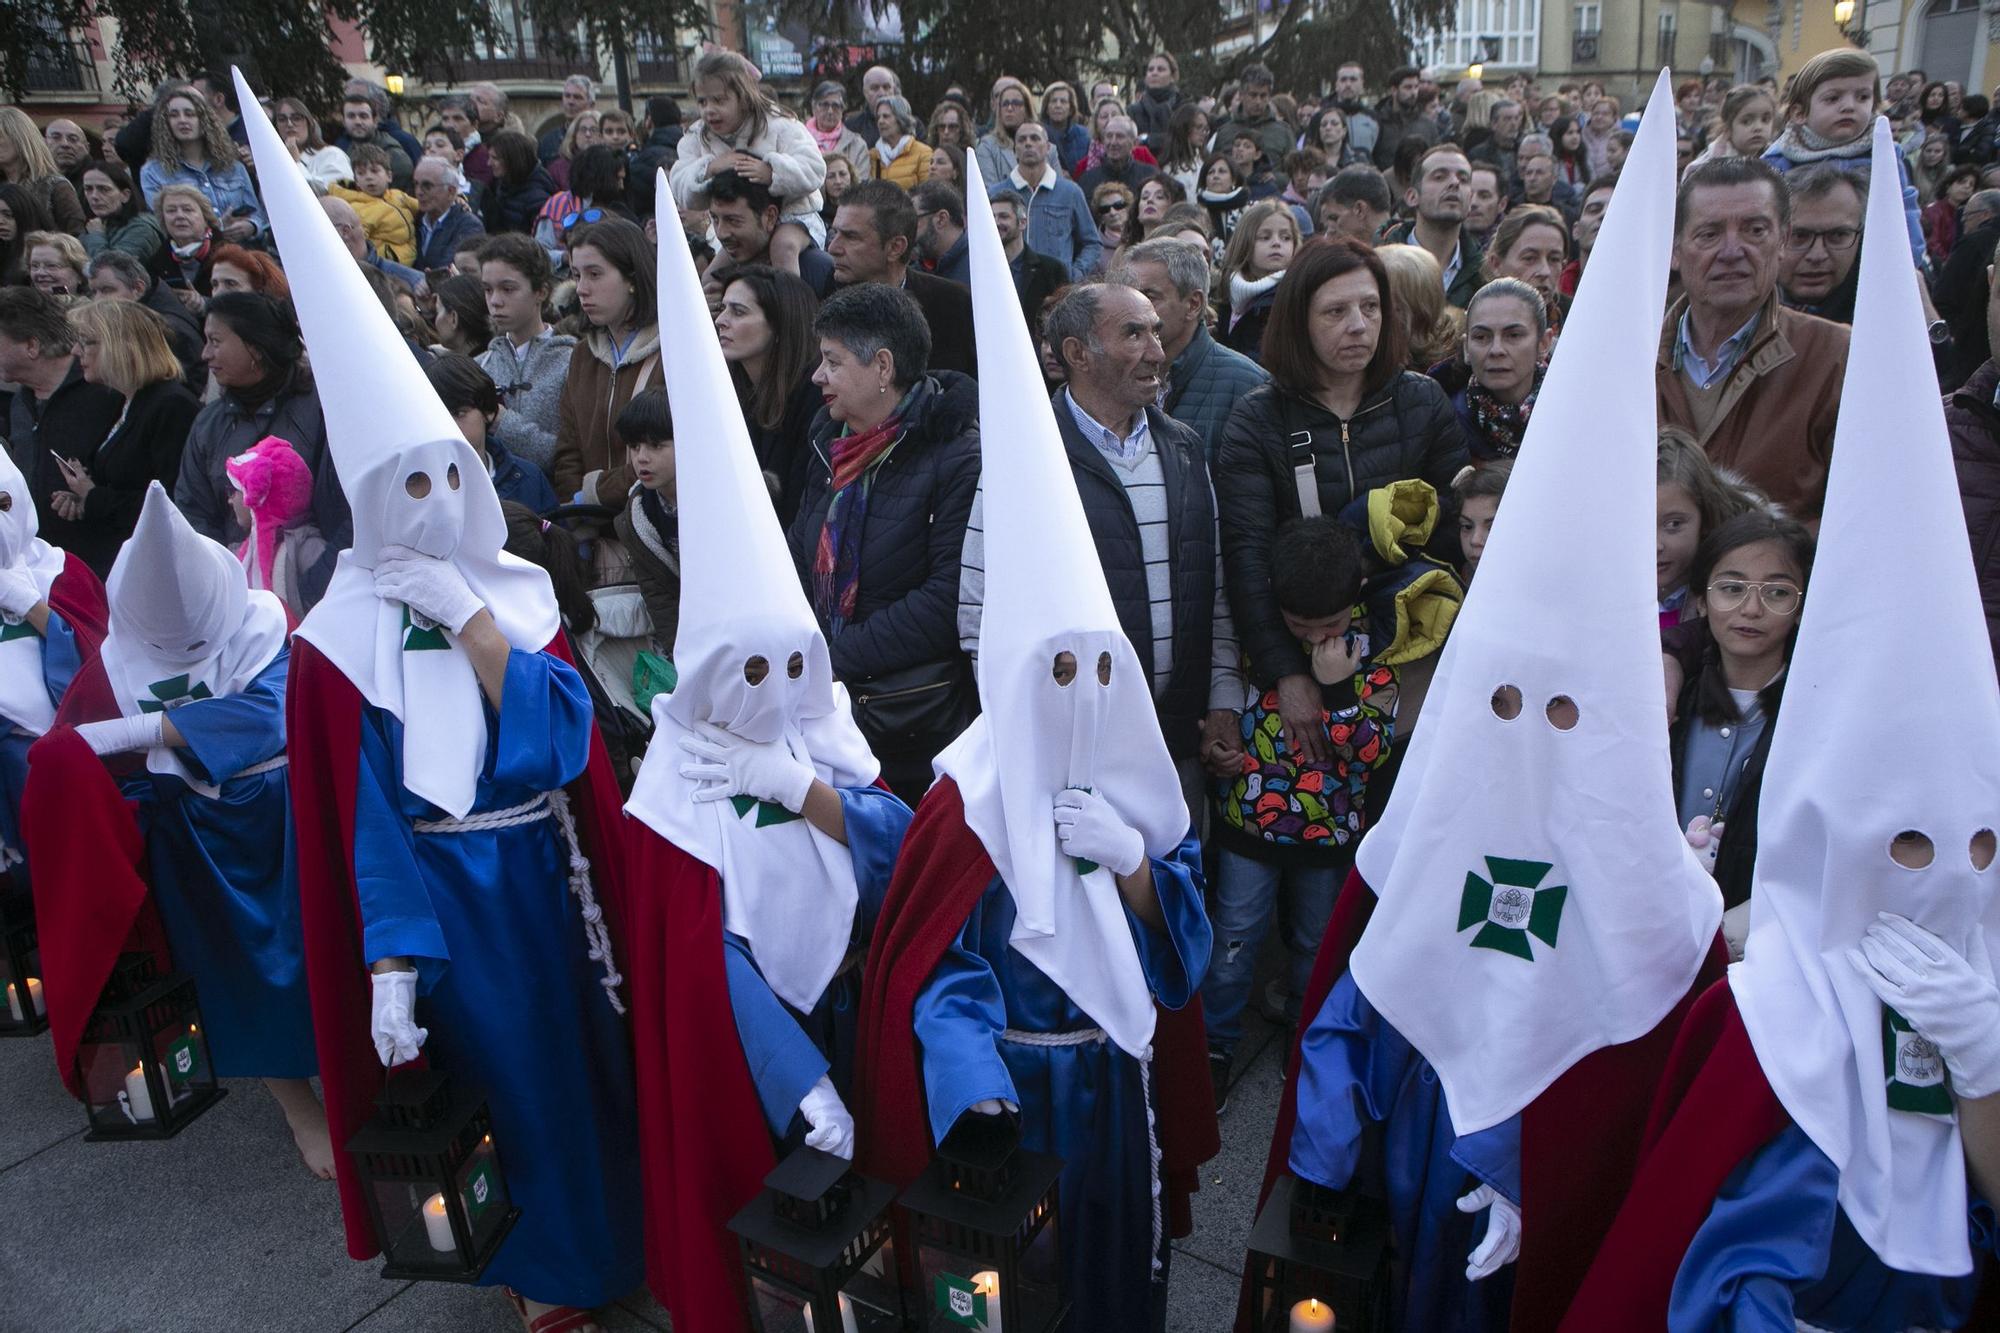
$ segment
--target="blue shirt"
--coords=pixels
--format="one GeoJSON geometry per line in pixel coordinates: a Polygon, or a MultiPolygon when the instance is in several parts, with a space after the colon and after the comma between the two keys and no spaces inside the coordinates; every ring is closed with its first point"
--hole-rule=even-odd
{"type": "Polygon", "coordinates": [[[1050,164],[1045,164],[1043,178],[1031,188],[1017,167],[998,188],[1012,188],[1029,202],[1025,244],[1038,252],[1054,258],[1065,265],[1074,281],[1084,278],[1097,268],[1102,254],[1102,241],[1081,188],[1050,164]]]}
{"type": "Polygon", "coordinates": [[[1706,390],[1724,380],[1736,366],[1755,333],[1761,314],[1761,308],[1734,334],[1722,343],[1713,362],[1704,360],[1694,348],[1691,340],[1689,314],[1684,311],[1679,323],[1674,354],[1676,366],[1697,390],[1706,390]]]}
{"type": "Polygon", "coordinates": [[[150,159],[142,166],[139,183],[148,207],[155,208],[160,191],[168,185],[192,185],[207,197],[220,222],[226,224],[233,214],[253,221],[259,238],[268,232],[268,221],[248,173],[240,162],[200,167],[183,164],[169,171],[156,159],[150,159]]]}
{"type": "Polygon", "coordinates": [[[1134,424],[1129,434],[1124,434],[1098,421],[1076,403],[1066,387],[1061,395],[1081,433],[1111,460],[1128,466],[1144,455],[1150,443],[1148,416],[1143,410],[1136,412],[1134,424]]]}

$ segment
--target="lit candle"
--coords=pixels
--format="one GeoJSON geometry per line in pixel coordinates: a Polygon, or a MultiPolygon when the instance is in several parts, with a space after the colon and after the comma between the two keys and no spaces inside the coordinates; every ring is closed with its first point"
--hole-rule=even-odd
{"type": "Polygon", "coordinates": [[[974,1275],[972,1280],[976,1293],[985,1295],[987,1299],[987,1315],[984,1327],[985,1333],[1003,1333],[1002,1317],[1000,1303],[1000,1285],[998,1272],[987,1270],[974,1275]]]}
{"type": "MultiPolygon", "coordinates": [[[[841,1333],[858,1333],[856,1320],[853,1309],[847,1296],[843,1294],[837,1294],[837,1298],[842,1328],[841,1333]]],[[[817,1333],[812,1307],[806,1306],[803,1310],[806,1333],[817,1333]]]]}
{"type": "Polygon", "coordinates": [[[443,1196],[440,1192],[429,1197],[422,1209],[429,1242],[434,1250],[445,1253],[456,1252],[457,1246],[452,1231],[443,1196]]]}
{"type": "Polygon", "coordinates": [[[142,1065],[136,1065],[125,1077],[125,1087],[130,1115],[135,1123],[154,1119],[154,1113],[142,1065]]]}
{"type": "MultiPolygon", "coordinates": [[[[31,977],[25,980],[30,1003],[35,1016],[39,1017],[45,1014],[45,1004],[43,999],[42,984],[39,979],[31,977]]],[[[24,1017],[23,1007],[14,983],[10,982],[7,987],[8,1003],[12,1020],[18,1022],[23,1021],[24,1017]]]]}
{"type": "Polygon", "coordinates": [[[1335,1327],[1335,1317],[1331,1307],[1315,1298],[1309,1298],[1294,1305],[1290,1313],[1289,1333],[1330,1333],[1335,1327]]]}

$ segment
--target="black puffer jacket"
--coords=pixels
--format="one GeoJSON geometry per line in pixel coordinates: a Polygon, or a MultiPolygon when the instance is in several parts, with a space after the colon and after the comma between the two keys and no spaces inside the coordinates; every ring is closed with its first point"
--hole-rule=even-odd
{"type": "MultiPolygon", "coordinates": [[[[963,543],[980,471],[977,383],[965,375],[937,370],[919,386],[905,416],[905,433],[882,464],[870,487],[865,528],[861,536],[859,585],[855,617],[836,634],[827,634],[835,677],[851,682],[947,658],[959,652],[956,617],[963,543]]],[[[814,556],[830,502],[830,444],[843,428],[822,409],[813,422],[804,492],[789,534],[789,544],[810,598],[814,556]]]]}
{"type": "Polygon", "coordinates": [[[1321,512],[1333,516],[1358,494],[1390,482],[1421,478],[1445,497],[1451,479],[1469,460],[1457,417],[1445,392],[1427,376],[1407,371],[1365,396],[1353,416],[1343,421],[1317,403],[1269,383],[1252,390],[1238,402],[1223,433],[1213,473],[1231,609],[1254,683],[1268,690],[1282,676],[1308,673],[1309,663],[1299,644],[1286,630],[1272,588],[1270,555],[1273,533],[1284,521],[1302,514],[1288,447],[1309,437],[1319,484],[1321,512]]]}

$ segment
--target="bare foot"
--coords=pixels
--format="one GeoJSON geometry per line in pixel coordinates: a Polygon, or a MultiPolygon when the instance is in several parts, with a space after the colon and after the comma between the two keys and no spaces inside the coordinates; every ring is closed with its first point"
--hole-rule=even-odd
{"type": "Polygon", "coordinates": [[[335,1159],[324,1108],[315,1095],[308,1080],[288,1080],[266,1079],[266,1085],[283,1110],[298,1151],[308,1171],[318,1179],[331,1181],[335,1175],[335,1159]]]}

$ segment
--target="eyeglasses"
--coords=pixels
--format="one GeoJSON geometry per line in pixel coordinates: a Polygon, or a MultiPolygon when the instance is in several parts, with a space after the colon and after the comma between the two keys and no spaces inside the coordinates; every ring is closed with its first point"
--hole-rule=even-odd
{"type": "Polygon", "coordinates": [[[1844,253],[1853,249],[1861,235],[1861,229],[1854,227],[1836,227],[1820,230],[1794,228],[1787,237],[1787,246],[1791,251],[1802,254],[1809,252],[1816,242],[1823,243],[1828,253],[1844,253]]]}
{"type": "Polygon", "coordinates": [[[1022,109],[1027,106],[1027,102],[1019,98],[1008,98],[1000,101],[997,105],[1002,109],[1022,109]]]}
{"type": "Polygon", "coordinates": [[[1792,584],[1776,582],[1757,582],[1728,579],[1711,582],[1706,589],[1708,603],[1714,610],[1733,612],[1743,606],[1754,590],[1766,611],[1778,616],[1788,617],[1796,613],[1802,604],[1802,591],[1792,584]]]}
{"type": "Polygon", "coordinates": [[[1098,208],[1097,215],[1101,217],[1113,212],[1124,211],[1129,207],[1125,201],[1112,201],[1098,208]]]}
{"type": "Polygon", "coordinates": [[[566,231],[581,223],[587,224],[594,223],[603,219],[605,215],[604,209],[594,207],[589,209],[568,213],[562,219],[561,225],[566,231]]]}
{"type": "Polygon", "coordinates": [[[305,123],[308,119],[305,115],[293,112],[278,112],[273,117],[274,122],[281,124],[288,123],[305,123]]]}

